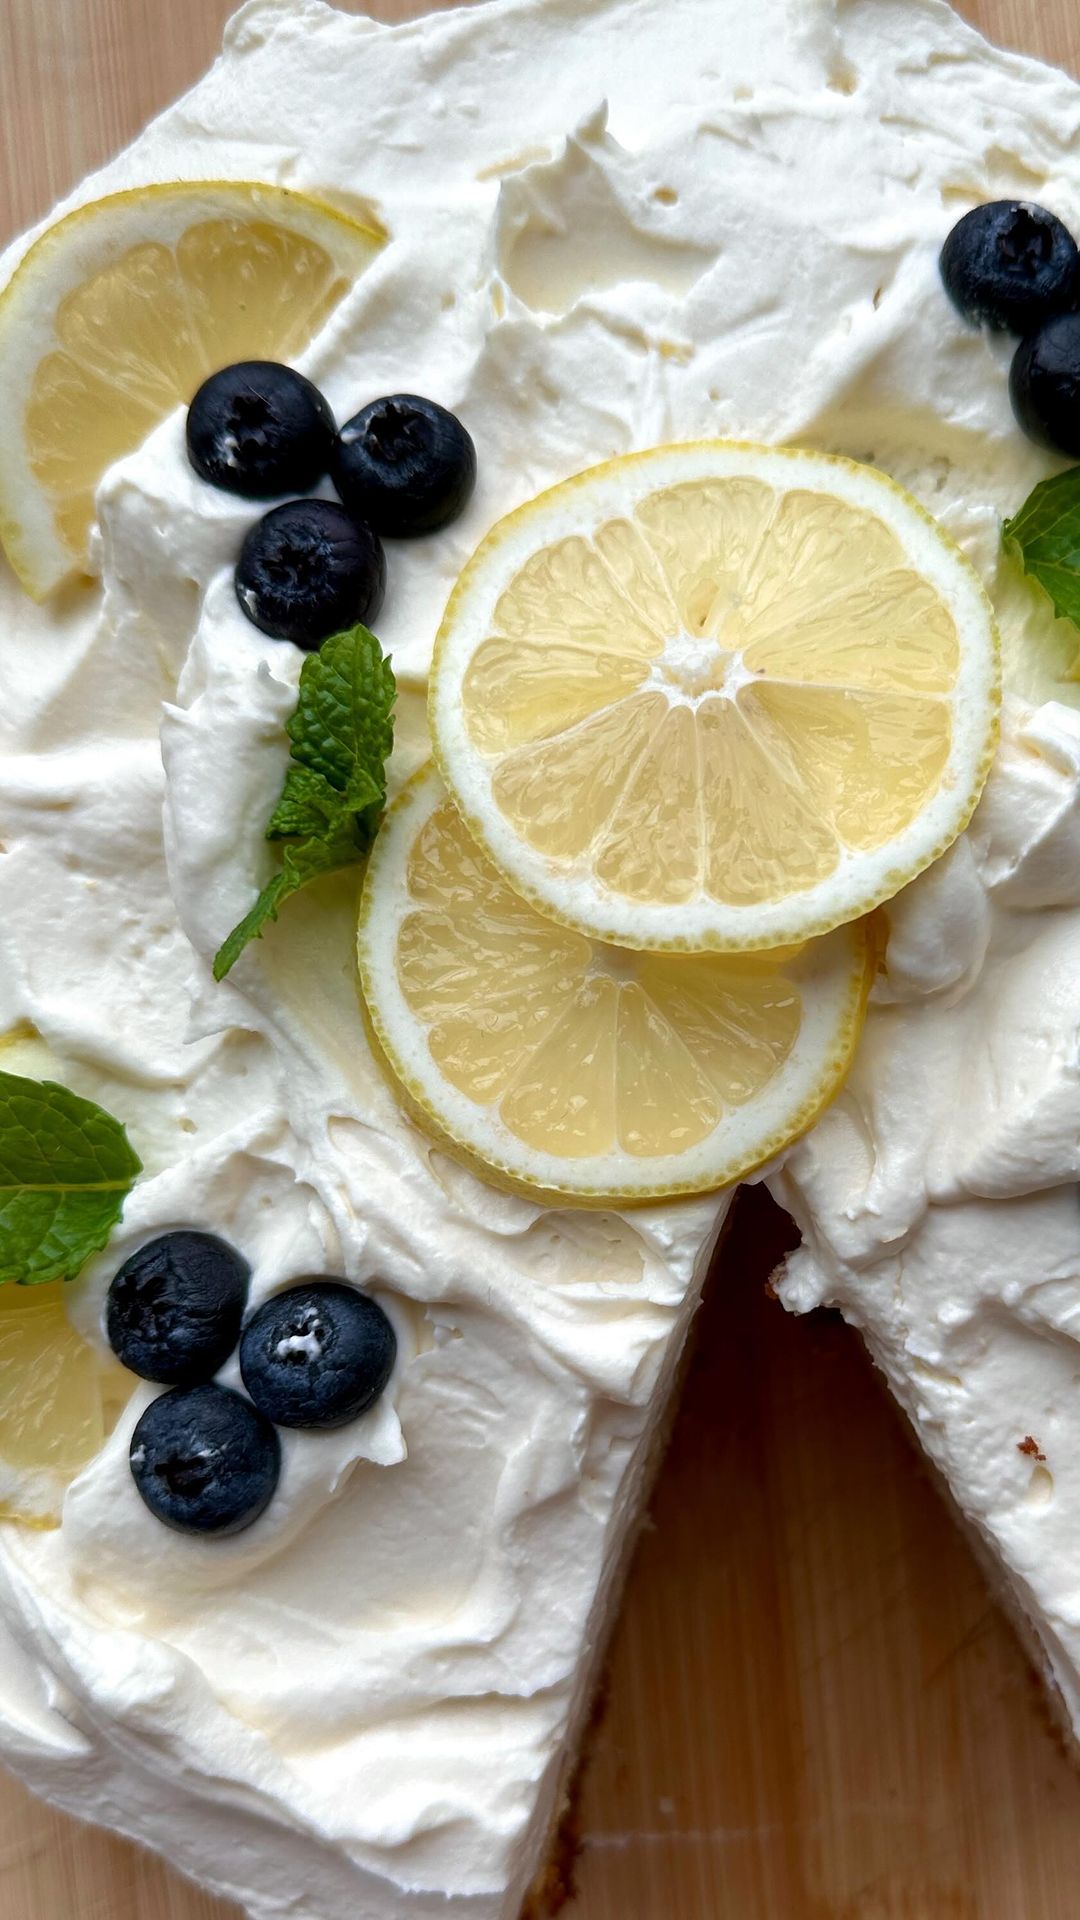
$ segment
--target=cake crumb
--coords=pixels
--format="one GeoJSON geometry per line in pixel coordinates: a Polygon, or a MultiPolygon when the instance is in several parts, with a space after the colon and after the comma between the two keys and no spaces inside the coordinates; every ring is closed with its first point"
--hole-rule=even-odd
{"type": "Polygon", "coordinates": [[[1040,1449],[1037,1441],[1028,1434],[1021,1442],[1017,1444],[1018,1450],[1021,1454],[1032,1458],[1041,1463],[1045,1463],[1046,1455],[1040,1449]]]}
{"type": "Polygon", "coordinates": [[[576,1895],[576,1867],[583,1843],[581,1828],[581,1798],[583,1781],[599,1731],[608,1711],[610,1674],[606,1664],[597,1686],[575,1765],[568,1786],[561,1815],[554,1830],[546,1864],[527,1899],[519,1920],[553,1920],[576,1895]]]}

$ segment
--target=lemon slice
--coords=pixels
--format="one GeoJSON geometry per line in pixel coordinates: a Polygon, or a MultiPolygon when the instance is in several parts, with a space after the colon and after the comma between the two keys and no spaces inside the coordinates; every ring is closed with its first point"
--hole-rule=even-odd
{"type": "Polygon", "coordinates": [[[636,1202],[727,1185],[768,1159],[811,1123],[845,1075],[860,1031],[876,953],[870,927],[861,922],[792,953],[754,956],[640,954],[595,943],[543,917],[510,888],[469,834],[433,767],[417,773],[386,816],[369,864],[359,917],[360,978],[377,1047],[417,1116],[456,1150],[512,1184],[591,1201],[636,1202]]]}
{"type": "Polygon", "coordinates": [[[763,949],[826,931],[880,904],[943,852],[968,821],[991,763],[999,701],[998,642],[990,605],[972,568],[916,502],[875,469],[812,453],[712,442],[664,448],[607,462],[545,493],[495,526],[470,561],[451,597],[437,644],[429,707],[436,758],[461,812],[513,886],[547,913],[585,933],[640,949],[763,949]]]}
{"type": "Polygon", "coordinates": [[[41,599],[75,567],[85,567],[96,485],[108,465],[137,446],[165,415],[191,398],[207,374],[240,358],[291,359],[304,348],[370,260],[385,236],[342,211],[294,191],[238,181],[158,184],[119,193],[78,208],[51,227],[32,245],[0,299],[0,363],[5,404],[0,415],[0,539],[23,586],[41,599]]]}
{"type": "Polygon", "coordinates": [[[131,1374],[84,1341],[69,1321],[64,1301],[64,1283],[35,1286],[0,1286],[0,1518],[42,1528],[58,1525],[66,1486],[100,1449],[136,1383],[131,1374]]]}

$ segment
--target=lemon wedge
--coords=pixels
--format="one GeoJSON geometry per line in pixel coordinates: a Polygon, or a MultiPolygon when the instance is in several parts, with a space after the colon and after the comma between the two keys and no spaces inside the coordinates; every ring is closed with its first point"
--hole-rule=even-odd
{"type": "Polygon", "coordinates": [[[107,1355],[96,1352],[78,1333],[67,1316],[64,1283],[35,1286],[0,1286],[0,1517],[42,1529],[58,1525],[66,1486],[100,1449],[137,1381],[107,1355]]]}
{"type": "Polygon", "coordinates": [[[968,822],[991,764],[999,704],[998,639],[989,602],[971,566],[915,501],[875,469],[813,453],[707,441],[615,459],[548,491],[499,523],[482,543],[453,591],[437,641],[429,707],[436,759],[461,813],[512,886],[544,912],[587,935],[641,949],[758,950],[825,932],[879,905],[941,854],[968,822]]]}
{"type": "Polygon", "coordinates": [[[385,236],[375,226],[294,190],[241,182],[182,182],[136,188],[81,206],[46,230],[30,248],[0,298],[0,364],[5,402],[0,421],[0,538],[18,578],[33,597],[42,599],[75,568],[86,567],[95,488],[106,467],[136,446],[176,405],[188,403],[207,374],[240,358],[291,359],[305,347],[374,255],[385,236]]]}
{"type": "Polygon", "coordinates": [[[416,774],[386,815],[370,861],[361,902],[358,949],[361,983],[376,1047],[407,1105],[451,1150],[511,1185],[590,1202],[638,1202],[725,1186],[760,1165],[811,1124],[845,1075],[860,1031],[876,953],[872,927],[861,922],[790,953],[756,956],[642,954],[593,942],[540,915],[508,885],[469,834],[433,767],[416,774]]]}

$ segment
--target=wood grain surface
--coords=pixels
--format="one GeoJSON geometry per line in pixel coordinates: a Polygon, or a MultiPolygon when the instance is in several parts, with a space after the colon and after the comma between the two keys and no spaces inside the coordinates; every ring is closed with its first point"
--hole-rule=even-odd
{"type": "MultiPolygon", "coordinates": [[[[723,1275],[704,1307],[675,1436],[637,1559],[612,1655],[605,1714],[594,1737],[579,1806],[581,1847],[569,1920],[1074,1920],[1080,1912],[1080,1780],[1052,1731],[1035,1681],[853,1335],[830,1315],[793,1322],[766,1295],[761,1281],[784,1242],[785,1224],[758,1191],[743,1196],[723,1275]]],[[[31,221],[203,70],[215,51],[230,0],[0,0],[0,241],[31,221]]],[[[54,1813],[0,1775],[0,1920],[223,1920],[234,1911],[196,1891],[149,1855],[54,1813]]],[[[1079,0],[971,0],[959,9],[997,39],[1080,69],[1079,0]]],[[[424,8],[387,0],[368,9],[388,19],[424,8]]]]}

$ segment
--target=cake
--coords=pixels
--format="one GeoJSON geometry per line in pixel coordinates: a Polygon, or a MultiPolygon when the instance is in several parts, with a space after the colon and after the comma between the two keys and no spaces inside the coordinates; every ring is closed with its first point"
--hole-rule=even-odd
{"type": "MultiPolygon", "coordinates": [[[[0,924],[5,1071],[62,1083],[125,1121],[143,1164],[118,1225],[66,1295],[71,1323],[95,1351],[112,1277],[155,1235],[199,1227],[243,1250],[257,1308],[304,1274],[335,1274],[377,1299],[392,1326],[397,1362],[377,1406],[328,1433],[283,1432],[281,1484],[258,1524],[228,1539],[172,1534],[141,1503],[128,1466],[133,1430],[157,1396],[141,1383],[47,1526],[0,1526],[0,1751],[37,1792],[148,1845],[255,1917],[513,1920],[544,1869],[694,1312],[734,1189],[597,1208],[504,1190],[412,1123],[369,1048],[354,983],[355,874],[321,880],[219,981],[213,959],[272,867],[263,829],[282,787],[304,654],[256,632],[238,605],[230,570],[256,510],[193,472],[177,412],[106,470],[93,505],[91,572],[35,604],[3,576],[0,924]]],[[[942,525],[994,598],[1008,685],[1000,748],[971,827],[888,906],[888,942],[856,1060],[837,1100],[764,1174],[804,1234],[778,1288],[792,1309],[835,1303],[862,1331],[1039,1650],[1072,1725],[1080,1712],[1080,1652],[1070,1596],[1070,1335],[1077,1252],[1073,941],[1080,730],[1068,676],[1076,640],[1001,551],[1000,529],[1055,462],[1020,433],[1008,402],[1009,343],[965,324],[944,299],[937,256],[959,213],[974,203],[1034,194],[1066,221],[1075,210],[1077,88],[1062,76],[989,47],[938,0],[739,7],[726,0],[500,0],[389,29],[310,0],[248,0],[207,77],[58,211],[163,182],[252,182],[320,197],[376,237],[372,256],[298,360],[340,419],[377,393],[422,391],[468,422],[478,446],[477,491],[438,537],[392,549],[389,596],[375,626],[399,680],[392,792],[427,758],[423,685],[449,591],[493,523],[596,462],[705,438],[798,446],[882,469],[942,525]]]]}

